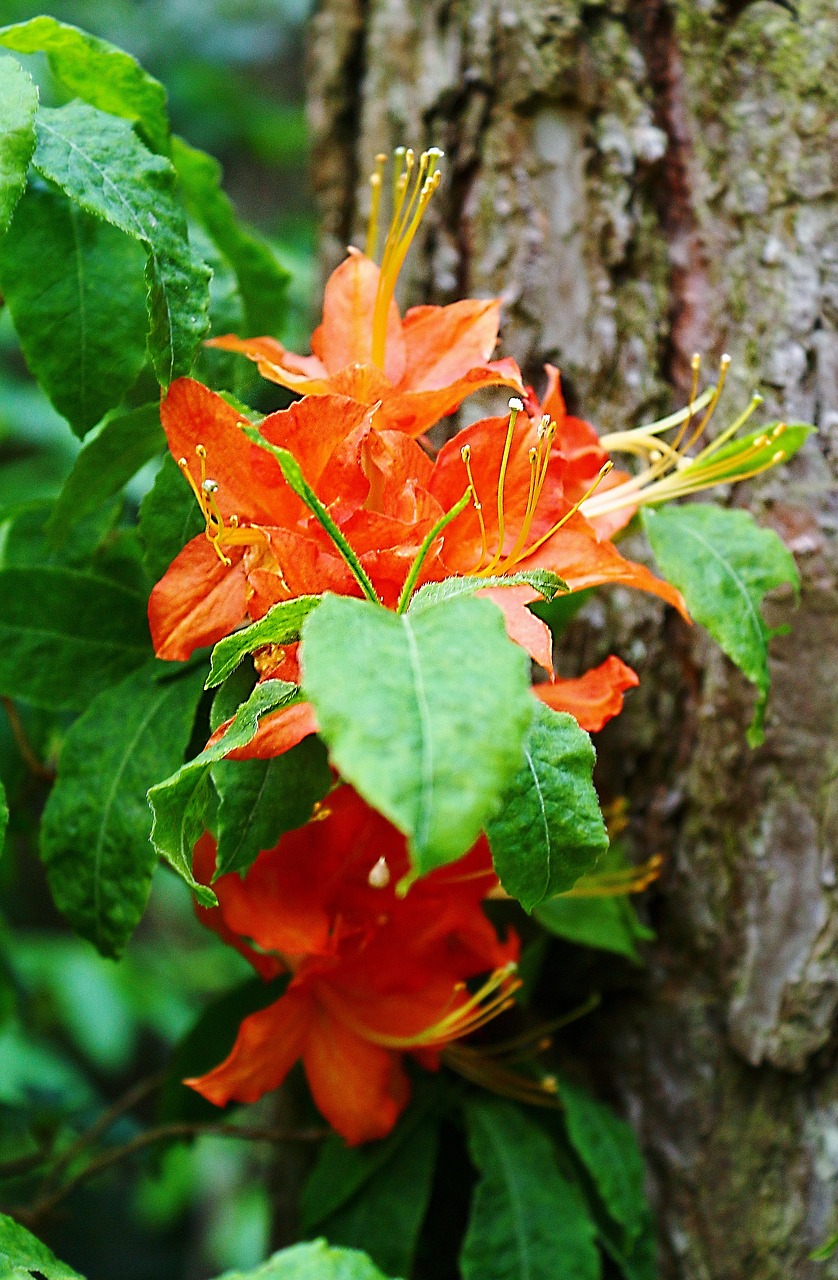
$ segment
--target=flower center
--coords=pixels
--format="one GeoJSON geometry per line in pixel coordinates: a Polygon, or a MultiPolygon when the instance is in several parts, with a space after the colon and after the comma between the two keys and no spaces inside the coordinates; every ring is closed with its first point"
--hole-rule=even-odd
{"type": "MultiPolygon", "coordinates": [[[[441,174],[435,166],[444,153],[439,148],[431,148],[420,155],[418,165],[413,149],[401,147],[394,151],[392,216],[383,251],[373,316],[372,357],[373,363],[383,370],[389,310],[400,271],[427,207],[441,180],[441,174]]],[[[377,250],[379,216],[383,183],[383,172],[387,157],[382,153],[375,157],[376,168],[370,178],[371,202],[366,244],[366,255],[373,260],[377,250]]]]}
{"type": "Polygon", "coordinates": [[[208,476],[206,466],[207,452],[203,443],[195,446],[200,468],[200,480],[196,480],[191,473],[186,458],[180,458],[177,464],[193,491],[205,522],[205,535],[223,564],[229,567],[233,562],[224,552],[223,546],[266,544],[268,540],[264,532],[254,526],[240,525],[237,514],[231,515],[226,525],[217,503],[216,496],[219,487],[217,482],[208,476]]]}
{"type": "Polygon", "coordinates": [[[496,552],[486,561],[488,551],[487,536],[482,503],[478,496],[471,465],[471,445],[464,445],[460,451],[472,496],[472,504],[478,518],[481,537],[481,549],[476,568],[472,571],[477,577],[507,572],[538,549],[564,525],[581,507],[612,468],[613,464],[609,460],[600,470],[593,484],[579,500],[545,533],[527,546],[533,521],[546,480],[556,425],[548,415],[543,415],[537,431],[536,444],[528,450],[530,474],[528,494],[523,518],[512,548],[505,555],[503,550],[506,530],[505,488],[510,456],[517,419],[524,406],[520,399],[514,397],[509,400],[510,413],[499,472],[497,494],[498,538],[496,552]]]}

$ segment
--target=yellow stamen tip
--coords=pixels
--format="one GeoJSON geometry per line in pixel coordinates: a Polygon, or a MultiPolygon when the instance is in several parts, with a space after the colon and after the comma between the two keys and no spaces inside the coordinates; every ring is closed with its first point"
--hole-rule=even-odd
{"type": "Polygon", "coordinates": [[[464,463],[470,461],[471,455],[471,446],[467,444],[461,447],[460,454],[464,463]]]}
{"type": "Polygon", "coordinates": [[[198,444],[195,448],[195,452],[199,458],[204,459],[206,458],[206,448],[202,444],[198,444]]]}

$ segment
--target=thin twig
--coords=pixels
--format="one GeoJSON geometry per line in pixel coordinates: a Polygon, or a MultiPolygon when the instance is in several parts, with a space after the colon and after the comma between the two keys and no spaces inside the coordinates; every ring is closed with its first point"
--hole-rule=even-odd
{"type": "Polygon", "coordinates": [[[257,1142],[289,1143],[321,1141],[329,1132],[325,1127],[295,1130],[281,1130],[248,1126],[219,1126],[209,1122],[171,1122],[146,1131],[123,1145],[105,1152],[80,1170],[61,1187],[37,1201],[31,1208],[22,1207],[6,1210],[10,1215],[27,1227],[35,1226],[69,1196],[84,1182],[134,1154],[160,1141],[205,1135],[257,1142]]]}
{"type": "Polygon", "coordinates": [[[116,1121],[164,1083],[169,1073],[162,1071],[138,1082],[133,1086],[100,1115],[93,1125],[56,1157],[40,1189],[39,1198],[43,1198],[56,1185],[65,1169],[113,1125],[116,1121]]]}
{"type": "Polygon", "coordinates": [[[0,700],[4,706],[14,738],[21,755],[30,771],[36,776],[46,781],[53,782],[56,776],[55,771],[42,763],[35,752],[30,742],[16,707],[10,698],[3,696],[0,700]]]}

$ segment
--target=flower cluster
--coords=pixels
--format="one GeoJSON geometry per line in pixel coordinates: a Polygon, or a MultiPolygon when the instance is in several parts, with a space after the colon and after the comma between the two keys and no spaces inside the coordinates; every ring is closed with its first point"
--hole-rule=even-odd
{"type": "MultiPolygon", "coordinates": [[[[401,264],[439,180],[438,152],[397,152],[392,217],[379,267],[375,260],[385,157],[376,161],[366,254],[354,249],[330,277],[310,356],[295,355],[271,338],[217,337],[213,345],[248,356],[264,376],[302,396],[253,426],[231,402],[189,378],[174,382],[161,407],[168,444],[201,509],[206,529],[183,548],[151,595],[150,624],[158,656],[179,661],[300,596],[361,595],[401,613],[415,589],[464,577],[503,611],[508,636],[534,660],[536,697],[595,732],[616,713],[638,676],[615,655],[574,681],[554,675],[550,629],[528,608],[540,595],[537,572],[555,575],[570,592],[615,583],[653,593],[688,616],[680,591],[622,555],[612,541],[639,507],[755,473],[783,458],[782,426],[735,446],[731,441],[757,402],[728,430],[694,454],[719,400],[727,362],[717,386],[698,396],[697,378],[688,407],[653,425],[601,438],[590,424],[567,413],[556,369],[547,365],[547,386],[540,401],[511,359],[493,360],[501,318],[498,300],[469,300],[400,312],[393,296],[401,264]],[[472,393],[491,386],[510,390],[509,415],[480,419],[434,452],[424,434],[472,393]],[[613,468],[610,451],[632,453],[643,465],[634,475],[613,468]],[[288,483],[287,458],[292,458],[303,485],[288,483]]],[[[485,837],[461,861],[418,880],[404,897],[394,891],[409,871],[404,837],[346,786],[338,784],[309,823],[262,854],[245,877],[224,874],[215,884],[219,906],[201,911],[206,923],[248,956],[263,976],[290,975],[280,1001],[246,1019],[228,1060],[191,1084],[212,1101],[252,1100],[279,1084],[293,1063],[302,1058],[315,1101],[336,1130],[355,1143],[389,1132],[410,1091],[401,1060],[405,1052],[434,1068],[444,1045],[468,1034],[510,1003],[517,940],[500,941],[482,910],[482,899],[497,885],[485,837]]],[[[300,700],[264,717],[254,737],[234,758],[278,756],[318,730],[314,709],[300,700]]],[[[259,677],[299,682],[298,645],[294,642],[256,651],[259,677]]],[[[207,833],[195,848],[195,874],[209,883],[216,847],[207,833]]]]}

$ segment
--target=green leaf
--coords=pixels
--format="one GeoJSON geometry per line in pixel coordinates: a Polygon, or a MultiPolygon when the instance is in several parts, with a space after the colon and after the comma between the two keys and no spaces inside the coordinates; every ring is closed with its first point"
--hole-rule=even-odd
{"type": "Polygon", "coordinates": [[[8,823],[9,811],[5,791],[2,781],[0,779],[0,854],[2,854],[3,844],[8,823]]]}
{"type": "Polygon", "coordinates": [[[303,687],[315,708],[320,729],[338,769],[368,801],[407,835],[414,869],[421,875],[464,854],[499,807],[504,793],[520,767],[523,741],[536,706],[529,689],[529,664],[524,651],[507,639],[502,614],[490,601],[467,598],[450,601],[416,616],[399,615],[360,600],[327,595],[302,625],[303,687]]]}
{"type": "Polygon", "coordinates": [[[302,623],[308,615],[319,603],[322,597],[315,595],[308,595],[277,603],[261,619],[249,626],[226,637],[217,643],[212,652],[210,672],[207,681],[207,688],[217,686],[234,671],[244,656],[270,644],[282,645],[298,640],[302,623]]]}
{"type": "Polygon", "coordinates": [[[58,1260],[46,1246],[16,1221],[0,1213],[0,1274],[4,1280],[13,1280],[35,1272],[46,1280],[85,1280],[80,1274],[66,1264],[58,1260]]]}
{"type": "Polygon", "coordinates": [[[146,278],[150,327],[148,346],[158,379],[164,385],[190,370],[197,346],[208,328],[209,271],[190,249],[184,215],[175,198],[176,175],[169,161],[146,150],[129,123],[82,103],[73,102],[57,110],[42,109],[35,120],[38,140],[33,163],[40,173],[60,187],[86,211],[112,224],[143,245],[147,253],[146,278]]]}
{"type": "Polygon", "coordinates": [[[34,120],[38,105],[38,92],[31,77],[15,59],[3,56],[0,60],[0,237],[6,232],[16,206],[25,189],[28,168],[36,143],[34,120]]]}
{"type": "Polygon", "coordinates": [[[142,501],[140,508],[139,531],[144,547],[144,565],[152,581],[159,581],[182,548],[194,537],[203,532],[205,524],[197,503],[172,457],[166,456],[153,485],[142,501]]]}
{"type": "Polygon", "coordinates": [[[471,1216],[460,1259],[463,1280],[600,1280],[601,1264],[595,1241],[596,1230],[578,1188],[561,1174],[550,1139],[526,1113],[509,1102],[476,1097],[467,1103],[466,1110],[470,1155],[481,1176],[474,1195],[471,1216]]]}
{"type": "Polygon", "coordinates": [[[119,684],[103,692],[69,730],[62,747],[57,780],[47,802],[41,830],[41,851],[54,901],[73,927],[108,957],[120,955],[144,911],[157,858],[150,841],[151,817],[146,796],[150,787],[177,768],[188,745],[202,686],[202,672],[193,670],[161,681],[159,667],[152,665],[130,675],[119,684]]]}
{"type": "Polygon", "coordinates": [[[284,833],[301,826],[309,820],[315,806],[330,790],[332,779],[325,746],[312,734],[284,754],[265,760],[219,761],[212,769],[212,777],[219,798],[218,829],[217,876],[233,871],[245,872],[261,851],[273,848],[284,833]]]}
{"type": "Polygon", "coordinates": [[[47,53],[53,74],[76,96],[102,110],[137,122],[154,150],[166,152],[170,143],[165,88],[149,75],[131,55],[116,47],[71,25],[61,23],[50,17],[40,15],[30,21],[0,28],[0,44],[22,53],[47,53]]]}
{"type": "Polygon", "coordinates": [[[792,556],[774,531],[760,528],[748,511],[724,509],[711,504],[692,504],[642,511],[643,524],[662,574],[682,591],[691,614],[702,624],[758,690],[756,709],[748,734],[749,745],[756,746],[763,740],[765,710],[769,691],[768,644],[771,634],[760,612],[766,592],[784,584],[799,590],[799,576],[792,556]]]}
{"type": "Polygon", "coordinates": [[[437,1114],[442,1098],[439,1079],[423,1074],[416,1078],[410,1105],[390,1134],[383,1139],[350,1148],[337,1134],[330,1135],[320,1147],[317,1161],[303,1188],[300,1199],[301,1227],[306,1234],[312,1234],[349,1202],[361,1194],[367,1184],[389,1165],[403,1145],[411,1142],[416,1129],[432,1115],[437,1114]]]}
{"type": "Polygon", "coordinates": [[[568,889],[593,866],[609,843],[592,778],[595,754],[589,735],[581,729],[572,716],[539,704],[524,746],[525,762],[504,798],[502,810],[486,827],[495,867],[504,888],[529,911],[543,900],[568,889]]]}
{"type": "Polygon", "coordinates": [[[261,717],[299,699],[299,689],[295,685],[279,680],[268,680],[258,685],[246,702],[240,706],[234,719],[223,737],[172,775],[149,790],[148,798],[154,817],[150,838],[157,851],[193,890],[202,906],[215,906],[218,900],[211,890],[195,881],[192,871],[192,852],[196,841],[206,827],[206,818],[214,791],[208,767],[220,760],[230,751],[247,744],[255,736],[261,717]]]}
{"type": "Polygon", "coordinates": [[[54,541],[62,541],[80,520],[97,509],[120,490],[141,468],[165,447],[165,437],[161,426],[159,404],[153,403],[128,412],[109,417],[82,448],[56,502],[49,524],[49,531],[54,541]]]}
{"type": "Polygon", "coordinates": [[[45,567],[62,567],[92,571],[91,564],[103,540],[111,541],[113,525],[118,513],[115,504],[99,508],[95,513],[83,517],[58,544],[50,541],[47,531],[54,504],[47,501],[25,507],[0,525],[0,568],[23,568],[38,572],[45,567]]]}
{"type": "Polygon", "coordinates": [[[146,340],[142,251],[132,239],[81,209],[57,188],[37,180],[29,186],[0,245],[0,287],[7,302],[29,367],[57,410],[66,418],[80,437],[118,403],[136,379],[145,360],[146,340]]]}
{"type": "Polygon", "coordinates": [[[265,1263],[254,1270],[246,1272],[228,1272],[217,1280],[388,1280],[366,1255],[356,1250],[341,1248],[332,1248],[324,1239],[296,1245],[275,1254],[265,1263]]]}
{"type": "Polygon", "coordinates": [[[24,569],[8,568],[0,571],[0,693],[49,710],[84,710],[94,696],[151,658],[144,598],[104,578],[65,568],[24,569]]]}
{"type": "Polygon", "coordinates": [[[373,1173],[359,1192],[334,1212],[320,1221],[318,1228],[332,1244],[362,1248],[385,1273],[411,1275],[419,1235],[429,1204],[438,1149],[438,1123],[427,1117],[413,1129],[409,1141],[400,1143],[389,1160],[373,1173]]]}
{"type": "Polygon", "coordinates": [[[563,1120],[570,1142],[589,1174],[609,1215],[622,1228],[624,1251],[630,1253],[633,1243],[639,1239],[649,1218],[649,1209],[644,1190],[645,1169],[634,1132],[628,1124],[579,1086],[563,1077],[557,1077],[558,1096],[563,1106],[563,1120]]]}
{"type": "Polygon", "coordinates": [[[280,336],[285,313],[289,273],[280,263],[271,245],[256,229],[239,222],[233,206],[221,187],[222,168],[213,157],[191,147],[179,137],[174,137],[172,149],[172,157],[186,202],[192,216],[202,224],[235,271],[245,309],[247,334],[280,336]]]}
{"type": "Polygon", "coordinates": [[[548,570],[535,569],[496,576],[482,577],[476,576],[450,577],[438,582],[430,582],[421,587],[411,598],[408,611],[415,614],[445,601],[465,595],[471,595],[484,589],[528,585],[539,591],[545,600],[552,601],[556,596],[569,590],[568,585],[557,575],[548,570]]]}
{"type": "Polygon", "coordinates": [[[808,1256],[811,1261],[824,1261],[829,1259],[838,1249],[838,1233],[836,1233],[823,1244],[813,1251],[808,1256]]]}
{"type": "Polygon", "coordinates": [[[636,943],[655,939],[655,932],[641,923],[630,901],[624,896],[590,898],[574,897],[558,897],[541,903],[533,912],[534,917],[550,933],[574,943],[620,954],[636,963],[641,963],[643,959],[636,943]]]}

